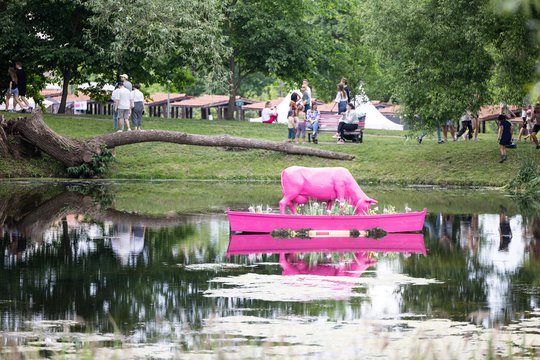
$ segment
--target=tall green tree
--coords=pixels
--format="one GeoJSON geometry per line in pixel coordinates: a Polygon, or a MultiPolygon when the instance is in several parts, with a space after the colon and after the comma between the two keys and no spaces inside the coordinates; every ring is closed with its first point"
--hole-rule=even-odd
{"type": "Polygon", "coordinates": [[[378,80],[378,64],[375,60],[375,53],[371,52],[367,43],[363,38],[364,29],[360,15],[362,10],[361,3],[355,0],[331,1],[317,0],[311,2],[306,19],[309,29],[312,34],[312,39],[310,46],[313,50],[308,67],[309,72],[304,76],[309,77],[318,98],[325,100],[333,99],[336,93],[336,85],[343,77],[347,78],[352,92],[356,93],[361,82],[365,83],[370,95],[376,98],[385,98],[385,93],[382,82],[378,80]]]}
{"type": "Polygon", "coordinates": [[[302,75],[308,71],[308,60],[311,56],[311,34],[305,21],[306,2],[302,0],[264,0],[256,1],[234,0],[222,0],[222,7],[224,15],[223,31],[227,36],[227,45],[230,49],[230,53],[227,59],[229,99],[229,109],[226,116],[232,118],[236,96],[243,80],[248,76],[259,72],[276,76],[284,80],[302,80],[302,75]]]}
{"type": "Polygon", "coordinates": [[[221,25],[223,16],[217,0],[201,1],[189,0],[86,0],[84,5],[95,14],[89,21],[91,25],[85,32],[86,43],[94,49],[95,53],[105,58],[100,69],[94,69],[94,73],[103,82],[109,82],[123,72],[127,73],[138,82],[145,83],[157,82],[161,83],[172,82],[175,89],[180,91],[193,81],[192,72],[202,70],[211,75],[213,79],[219,79],[223,77],[222,57],[227,55],[221,25]],[[102,33],[111,34],[106,43],[99,40],[102,33]]]}
{"type": "Polygon", "coordinates": [[[366,28],[366,38],[377,51],[394,96],[402,106],[403,113],[411,127],[436,127],[448,119],[457,118],[466,109],[476,109],[487,91],[487,82],[493,62],[485,48],[488,39],[486,30],[493,25],[486,9],[488,1],[446,0],[414,0],[402,1],[392,0],[374,1],[368,0],[365,4],[363,18],[366,28]]]}
{"type": "Polygon", "coordinates": [[[222,68],[222,55],[227,53],[223,43],[221,28],[221,13],[215,1],[172,0],[14,0],[9,2],[0,2],[0,20],[3,25],[0,31],[0,51],[8,62],[22,60],[28,64],[27,68],[39,69],[42,74],[47,72],[50,78],[60,80],[63,84],[63,92],[59,112],[64,112],[69,86],[95,80],[101,85],[115,80],[119,73],[126,72],[141,83],[174,81],[180,88],[191,81],[191,71],[203,67],[214,70],[222,68]]]}

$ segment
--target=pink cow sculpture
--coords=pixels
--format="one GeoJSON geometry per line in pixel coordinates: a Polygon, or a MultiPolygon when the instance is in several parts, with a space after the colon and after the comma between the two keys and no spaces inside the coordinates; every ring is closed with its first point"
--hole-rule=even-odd
{"type": "Polygon", "coordinates": [[[341,203],[347,201],[354,206],[358,215],[366,214],[371,205],[377,204],[376,200],[370,198],[364,193],[351,174],[347,169],[341,167],[323,168],[311,168],[296,166],[292,166],[282,171],[281,176],[281,181],[283,196],[279,203],[280,207],[280,213],[285,214],[287,205],[294,215],[296,212],[296,204],[305,204],[310,198],[319,201],[326,201],[329,209],[336,198],[341,203]]]}

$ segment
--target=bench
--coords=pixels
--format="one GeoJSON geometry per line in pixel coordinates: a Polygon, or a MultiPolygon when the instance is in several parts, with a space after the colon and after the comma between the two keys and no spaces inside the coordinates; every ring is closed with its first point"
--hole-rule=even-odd
{"type": "MultiPolygon", "coordinates": [[[[337,131],[337,126],[342,116],[334,114],[321,114],[319,122],[320,126],[319,130],[319,134],[326,133],[335,134],[337,131]]],[[[365,124],[365,117],[359,121],[359,126],[356,130],[350,131],[345,131],[344,134],[346,137],[351,138],[353,142],[359,143],[363,143],[363,131],[365,124]]],[[[312,142],[312,135],[313,131],[307,127],[306,132],[308,136],[308,142],[312,142]]]]}

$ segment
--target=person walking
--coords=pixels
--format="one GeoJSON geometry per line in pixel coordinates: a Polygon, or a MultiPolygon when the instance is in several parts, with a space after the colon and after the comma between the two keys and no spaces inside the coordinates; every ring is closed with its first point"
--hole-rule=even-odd
{"type": "Polygon", "coordinates": [[[132,117],[132,125],[135,130],[141,130],[141,124],[142,116],[144,108],[144,94],[140,90],[140,84],[137,83],[133,85],[134,89],[131,93],[132,117]]]}
{"type": "Polygon", "coordinates": [[[30,105],[28,99],[26,98],[27,84],[26,74],[23,68],[23,66],[22,62],[16,62],[16,66],[15,67],[18,80],[19,98],[20,102],[25,104],[27,109],[30,111],[34,110],[33,109],[30,105]]]}
{"type": "Polygon", "coordinates": [[[124,129],[124,124],[128,127],[128,131],[131,131],[131,128],[129,120],[131,109],[133,106],[131,99],[131,92],[123,86],[123,82],[118,82],[118,90],[114,99],[115,103],[115,110],[116,108],[120,129],[116,132],[122,132],[124,129]]]}
{"type": "MultiPolygon", "coordinates": [[[[11,66],[8,70],[9,79],[8,96],[12,96],[14,101],[13,105],[13,109],[12,112],[15,112],[16,105],[19,105],[23,112],[27,108],[21,103],[19,99],[18,78],[16,73],[16,69],[12,67],[11,66]]],[[[9,97],[7,97],[7,99],[6,103],[9,104],[9,97]]]]}
{"type": "Polygon", "coordinates": [[[498,134],[499,148],[501,156],[499,163],[501,163],[507,160],[507,154],[506,147],[512,143],[512,124],[503,113],[498,116],[498,134]]]}
{"type": "Polygon", "coordinates": [[[468,134],[463,138],[466,140],[472,139],[473,135],[472,120],[470,115],[468,111],[465,111],[461,117],[460,120],[460,128],[457,134],[456,135],[456,140],[458,140],[468,129],[468,134]]]}

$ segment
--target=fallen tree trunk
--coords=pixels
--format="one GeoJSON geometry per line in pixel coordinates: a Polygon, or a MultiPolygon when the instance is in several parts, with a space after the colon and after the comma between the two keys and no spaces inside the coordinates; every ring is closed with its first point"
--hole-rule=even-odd
{"type": "Polygon", "coordinates": [[[119,146],[144,142],[165,142],[201,146],[226,147],[234,147],[250,149],[259,149],[275,151],[297,155],[307,155],[340,160],[350,160],[355,159],[353,155],[334,152],[303,146],[296,146],[289,143],[225,136],[210,136],[189,134],[181,132],[154,130],[136,131],[108,134],[95,137],[85,141],[80,141],[67,138],[60,135],[51,130],[43,121],[41,112],[35,112],[30,118],[18,118],[13,125],[13,129],[26,140],[68,167],[74,167],[91,162],[94,155],[100,155],[102,146],[110,149],[119,146]]]}

